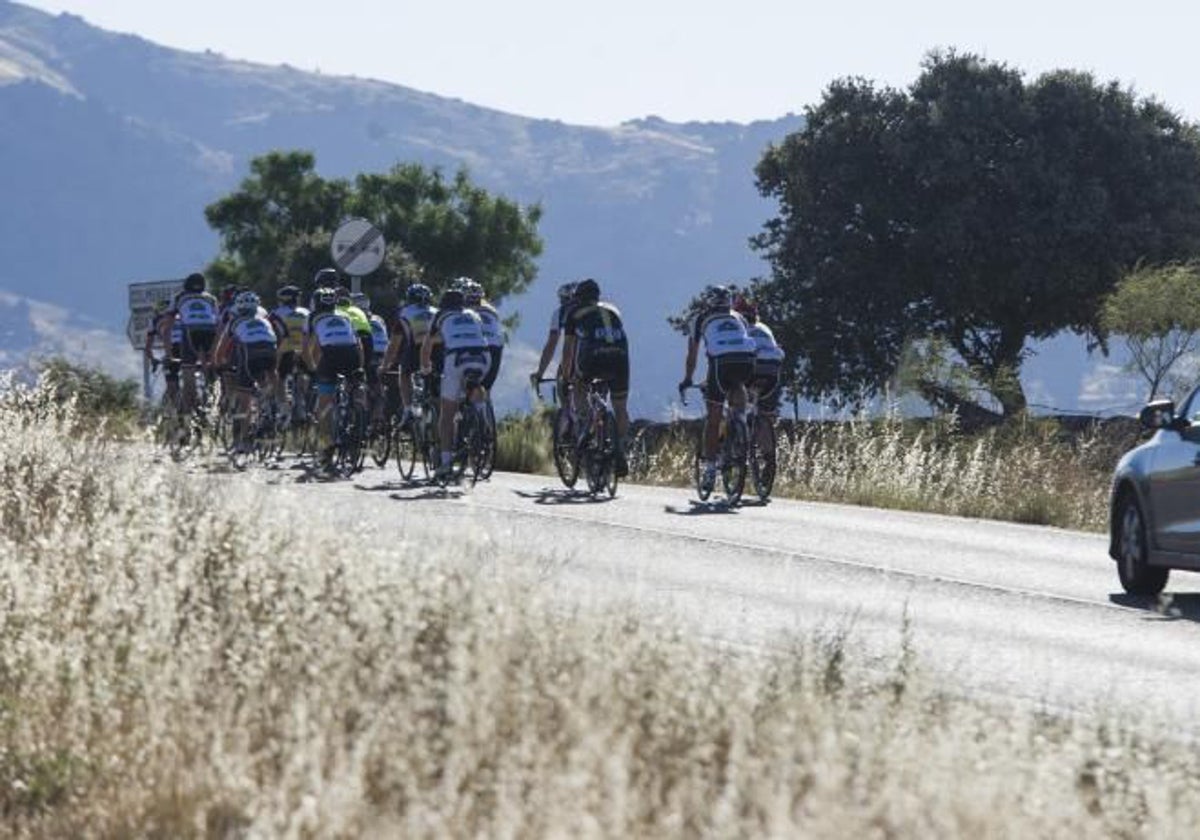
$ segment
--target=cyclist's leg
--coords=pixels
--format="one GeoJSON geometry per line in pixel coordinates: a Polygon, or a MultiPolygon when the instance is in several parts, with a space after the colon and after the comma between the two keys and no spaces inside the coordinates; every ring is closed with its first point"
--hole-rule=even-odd
{"type": "Polygon", "coordinates": [[[704,460],[710,464],[715,461],[719,444],[721,420],[726,396],[721,384],[720,359],[709,356],[708,361],[708,370],[704,395],[706,407],[703,454],[704,460]]]}

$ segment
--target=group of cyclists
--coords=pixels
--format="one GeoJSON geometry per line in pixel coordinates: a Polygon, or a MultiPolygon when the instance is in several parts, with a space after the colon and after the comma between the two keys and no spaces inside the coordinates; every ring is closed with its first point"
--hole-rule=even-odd
{"type": "MultiPolygon", "coordinates": [[[[144,355],[165,372],[164,402],[178,403],[185,412],[196,405],[198,376],[210,383],[220,376],[226,393],[233,393],[234,418],[246,418],[253,397],[270,392],[280,404],[314,405],[321,464],[330,464],[333,436],[331,405],[340,379],[353,382],[357,400],[369,401],[372,422],[392,417],[401,429],[414,422],[414,383],[438,402],[439,480],[451,471],[456,415],[465,400],[482,413],[500,372],[505,338],[501,317],[480,283],[464,276],[451,281],[435,302],[433,289],[421,282],[409,285],[400,304],[387,320],[372,310],[368,295],[350,290],[334,268],[316,273],[307,302],[295,284],[277,289],[274,309],[267,309],[255,291],[228,287],[215,296],[201,273],[190,274],[175,298],[160,303],[144,341],[144,355]],[[308,400],[309,382],[315,391],[315,402],[308,400]]],[[[707,411],[701,458],[702,479],[711,489],[717,470],[721,418],[726,406],[744,413],[749,398],[755,398],[759,414],[772,420],[778,411],[784,354],[770,328],[759,320],[755,301],[729,287],[707,286],[689,326],[682,392],[692,386],[701,348],[707,359],[707,376],[703,387],[707,411]]],[[[602,297],[599,282],[590,278],[561,285],[539,362],[529,379],[537,387],[562,344],[555,378],[571,412],[582,417],[584,392],[593,385],[602,385],[611,403],[616,429],[615,475],[626,476],[629,428],[630,347],[620,310],[602,297]]]]}

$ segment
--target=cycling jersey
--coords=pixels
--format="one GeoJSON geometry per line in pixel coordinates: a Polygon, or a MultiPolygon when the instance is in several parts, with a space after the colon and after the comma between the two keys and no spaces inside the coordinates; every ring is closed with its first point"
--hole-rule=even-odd
{"type": "Polygon", "coordinates": [[[181,320],[178,316],[168,311],[158,314],[154,318],[150,331],[156,339],[160,336],[161,327],[164,319],[170,318],[172,323],[170,337],[169,341],[173,348],[182,344],[184,336],[184,328],[181,320]]]}
{"type": "Polygon", "coordinates": [[[443,345],[447,354],[470,351],[481,351],[487,347],[482,320],[475,311],[468,309],[446,310],[439,313],[434,320],[431,332],[441,335],[443,345]]]}
{"type": "Polygon", "coordinates": [[[498,348],[504,346],[504,334],[500,318],[496,309],[489,303],[483,302],[478,306],[473,308],[482,321],[483,331],[487,347],[498,348]]]}
{"type": "Polygon", "coordinates": [[[382,357],[386,353],[389,343],[390,337],[386,324],[380,316],[373,314],[368,316],[372,332],[372,339],[374,351],[377,356],[382,357]]]}
{"type": "Polygon", "coordinates": [[[322,349],[333,347],[355,347],[359,342],[353,324],[348,316],[341,310],[330,312],[311,314],[307,332],[315,337],[318,344],[322,349]]]}
{"type": "Polygon", "coordinates": [[[729,309],[710,310],[697,315],[690,326],[689,333],[692,340],[704,344],[707,355],[712,358],[738,354],[756,355],[755,341],[749,335],[745,321],[736,313],[729,309]]]}
{"type": "Polygon", "coordinates": [[[261,313],[249,317],[240,317],[233,321],[229,329],[231,335],[238,344],[246,346],[268,345],[273,348],[277,346],[277,336],[269,320],[261,313]]]}
{"type": "Polygon", "coordinates": [[[564,326],[565,333],[576,338],[575,355],[575,373],[581,380],[602,380],[607,382],[614,398],[623,398],[629,392],[629,361],[627,337],[619,311],[609,303],[601,302],[577,303],[570,312],[564,326]]]}
{"type": "Polygon", "coordinates": [[[284,304],[277,307],[271,313],[271,319],[276,328],[279,341],[279,349],[281,353],[298,352],[301,348],[310,313],[307,309],[284,304]]]}
{"type": "Polygon", "coordinates": [[[215,297],[205,292],[181,292],[176,296],[172,310],[178,314],[185,329],[202,328],[215,329],[218,323],[218,305],[215,297]]]}
{"type": "Polygon", "coordinates": [[[362,336],[371,336],[372,330],[369,319],[362,309],[351,304],[337,304],[336,311],[346,315],[350,320],[353,326],[355,333],[362,336]]]}

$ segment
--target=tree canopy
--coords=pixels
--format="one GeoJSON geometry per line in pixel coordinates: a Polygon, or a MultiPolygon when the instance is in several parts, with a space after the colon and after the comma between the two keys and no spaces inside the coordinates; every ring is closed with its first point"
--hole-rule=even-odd
{"type": "Polygon", "coordinates": [[[1123,279],[1105,300],[1100,314],[1104,330],[1121,336],[1130,354],[1128,369],[1141,375],[1149,386],[1148,400],[1154,399],[1174,367],[1182,358],[1195,352],[1200,341],[1200,264],[1194,262],[1161,266],[1140,266],[1123,279]]]}
{"type": "MultiPolygon", "coordinates": [[[[779,201],[779,213],[752,243],[769,258],[773,274],[756,289],[789,349],[797,350],[795,384],[808,398],[852,402],[881,393],[915,344],[944,348],[985,394],[982,407],[1012,415],[1027,405],[1018,375],[1030,342],[1067,329],[1103,338],[1101,301],[1128,269],[1142,259],[1158,263],[1188,257],[1200,249],[1200,146],[1197,131],[1165,107],[1112,83],[1099,84],[1089,74],[1057,70],[1028,84],[1020,72],[970,54],[930,53],[910,90],[881,89],[861,78],[831,83],[820,103],[808,109],[806,126],[766,152],[756,171],[761,194],[779,201]]],[[[979,408],[980,399],[931,377],[917,383],[921,394],[937,406],[979,408]]]]}
{"type": "Polygon", "coordinates": [[[436,289],[457,276],[470,276],[484,284],[490,297],[496,300],[525,289],[536,275],[535,259],[543,247],[536,229],[542,212],[537,205],[524,207],[472,185],[465,170],[448,180],[439,169],[428,170],[417,164],[400,164],[384,174],[359,174],[353,181],[323,178],[315,172],[315,156],[305,151],[275,151],[254,159],[240,189],[205,208],[207,221],[221,235],[222,253],[209,269],[217,282],[244,285],[269,294],[289,282],[307,288],[316,271],[331,265],[329,242],[339,223],[349,217],[364,217],[381,229],[389,246],[382,267],[364,281],[364,289],[390,298],[396,286],[422,279],[436,289]]]}

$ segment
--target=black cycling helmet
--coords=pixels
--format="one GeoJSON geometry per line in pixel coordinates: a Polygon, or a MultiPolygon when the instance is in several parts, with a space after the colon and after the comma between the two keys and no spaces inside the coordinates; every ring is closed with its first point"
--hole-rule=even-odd
{"type": "Polygon", "coordinates": [[[429,286],[421,283],[414,283],[409,285],[406,291],[406,301],[411,304],[423,305],[427,305],[431,303],[433,299],[433,293],[429,286]]]}
{"type": "Polygon", "coordinates": [[[294,285],[287,285],[280,288],[277,292],[277,300],[282,303],[293,305],[299,300],[300,295],[300,291],[298,287],[294,285]]]}
{"type": "Polygon", "coordinates": [[[579,301],[589,303],[598,301],[600,297],[600,289],[598,284],[593,278],[587,278],[579,283],[575,290],[575,299],[579,301]]]}
{"type": "Polygon", "coordinates": [[[333,289],[325,287],[317,289],[313,296],[313,307],[315,312],[320,313],[333,311],[336,303],[336,294],[333,289]]]}
{"type": "Polygon", "coordinates": [[[460,291],[452,289],[443,292],[439,301],[439,309],[462,309],[465,305],[463,293],[460,291]]]}
{"type": "Polygon", "coordinates": [[[189,275],[184,281],[183,287],[185,292],[196,293],[205,291],[206,287],[206,280],[203,274],[196,272],[189,275]]]}
{"type": "Polygon", "coordinates": [[[337,286],[339,283],[337,270],[332,268],[323,268],[316,272],[313,281],[315,287],[319,289],[337,286]]]}

